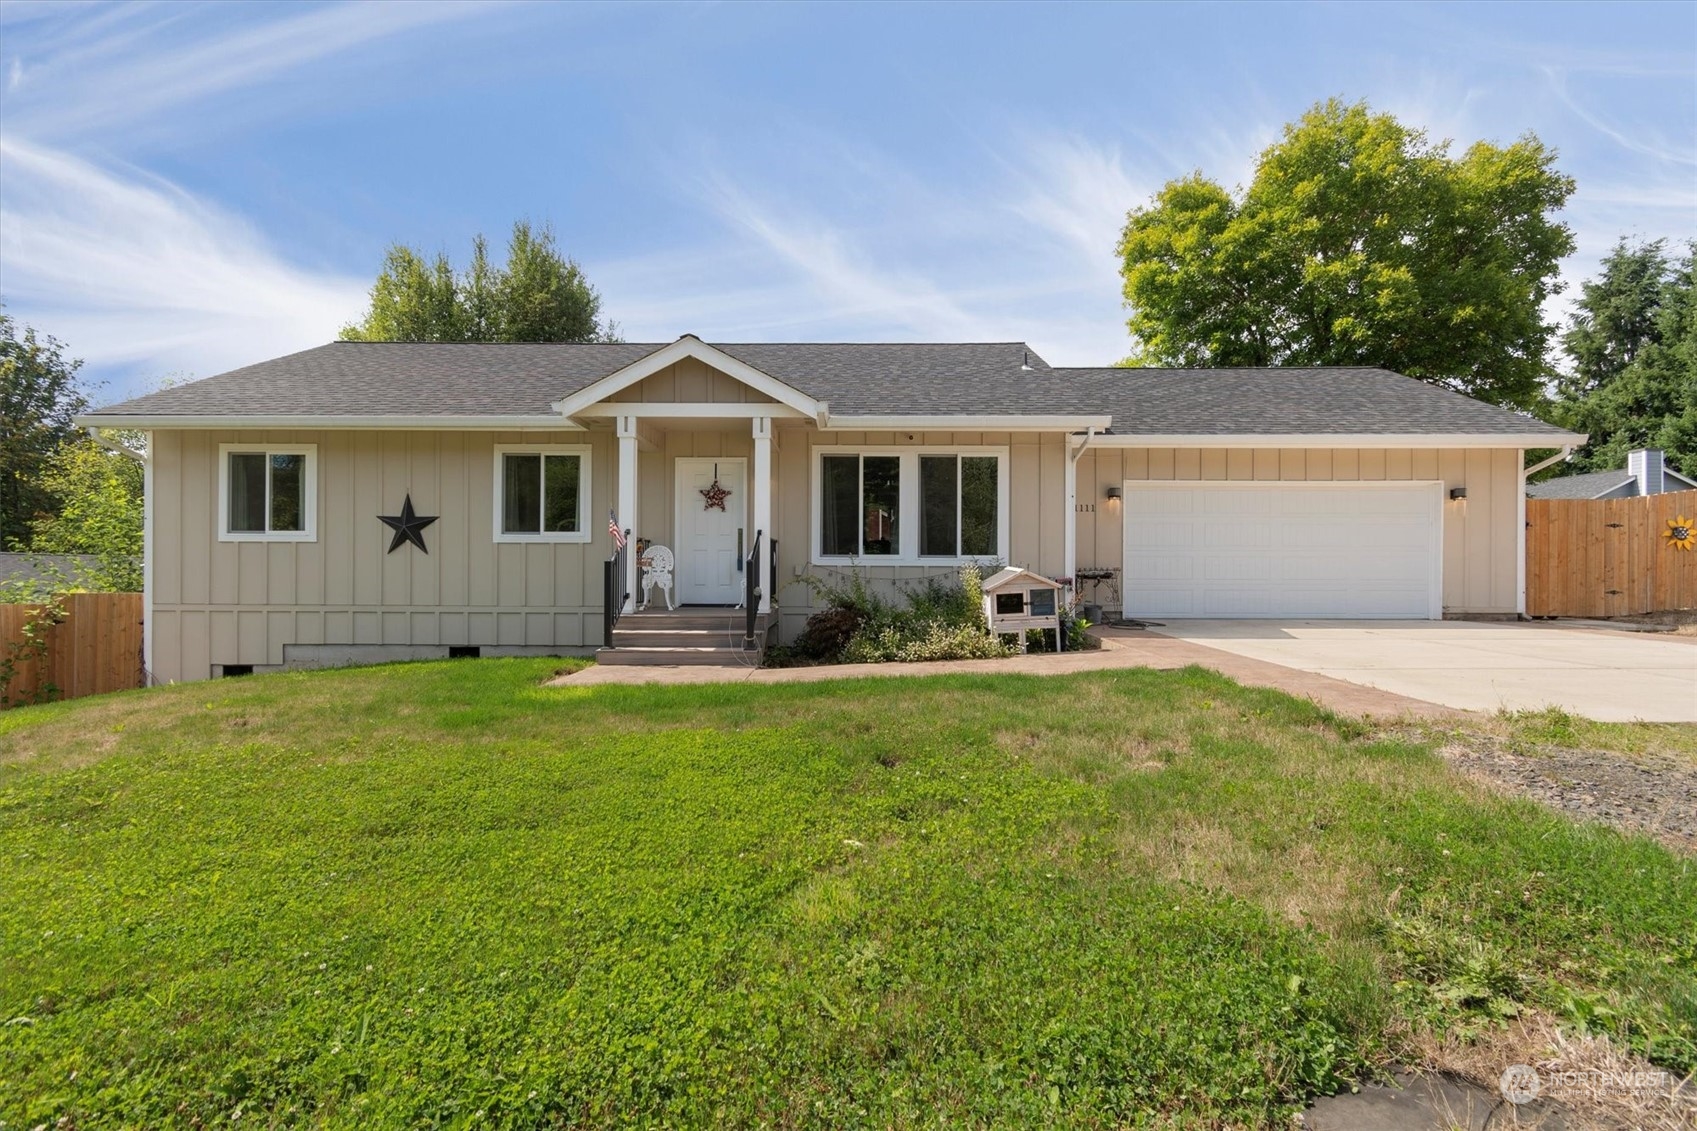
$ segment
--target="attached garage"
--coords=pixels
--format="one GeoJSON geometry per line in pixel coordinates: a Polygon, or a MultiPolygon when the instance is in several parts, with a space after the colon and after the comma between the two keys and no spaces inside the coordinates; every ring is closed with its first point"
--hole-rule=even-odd
{"type": "Polygon", "coordinates": [[[1443,484],[1437,481],[1357,482],[1157,482],[1129,480],[1124,483],[1124,608],[1128,616],[1155,618],[1280,618],[1439,619],[1442,615],[1443,484]]]}

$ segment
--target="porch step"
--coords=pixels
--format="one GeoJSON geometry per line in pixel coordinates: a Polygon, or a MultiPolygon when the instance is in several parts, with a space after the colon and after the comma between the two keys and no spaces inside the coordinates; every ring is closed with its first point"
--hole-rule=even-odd
{"type": "Polygon", "coordinates": [[[747,622],[743,610],[727,609],[676,611],[652,610],[621,615],[613,631],[613,647],[597,650],[596,662],[613,665],[708,665],[746,667],[757,665],[771,624],[771,614],[757,616],[755,624],[756,647],[744,650],[742,642],[747,622]]]}
{"type": "Polygon", "coordinates": [[[753,667],[759,664],[759,651],[727,647],[669,647],[619,646],[610,649],[602,648],[596,651],[596,663],[617,666],[700,666],[753,667]]]}
{"type": "Polygon", "coordinates": [[[637,627],[627,628],[623,619],[614,631],[614,647],[740,647],[745,630],[741,623],[734,626],[722,625],[710,628],[637,627]]]}
{"type": "Polygon", "coordinates": [[[727,610],[657,612],[653,611],[623,614],[618,620],[615,631],[638,630],[703,631],[742,631],[746,622],[743,610],[727,610]]]}

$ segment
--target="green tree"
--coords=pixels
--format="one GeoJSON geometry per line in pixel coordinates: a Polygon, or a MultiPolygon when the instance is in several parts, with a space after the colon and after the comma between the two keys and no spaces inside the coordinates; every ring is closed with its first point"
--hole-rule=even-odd
{"type": "Polygon", "coordinates": [[[1576,398],[1609,384],[1634,362],[1645,345],[1659,340],[1658,316],[1669,279],[1670,265],[1663,240],[1650,241],[1631,248],[1624,236],[1603,263],[1601,277],[1583,282],[1576,311],[1562,337],[1562,345],[1573,365],[1573,372],[1561,379],[1558,386],[1567,397],[1576,398]]]}
{"type": "Polygon", "coordinates": [[[1687,475],[1697,474],[1697,260],[1697,242],[1688,245],[1683,259],[1669,260],[1662,240],[1631,246],[1623,239],[1603,262],[1599,276],[1582,284],[1581,295],[1561,342],[1574,369],[1559,382],[1555,414],[1564,425],[1591,437],[1570,462],[1575,471],[1621,468],[1629,451],[1639,447],[1662,448],[1669,464],[1687,475]]]}
{"type": "Polygon", "coordinates": [[[53,509],[53,496],[42,483],[42,471],[54,451],[75,433],[72,417],[87,408],[87,401],[75,378],[82,361],[65,359],[63,343],[25,326],[20,333],[11,317],[0,312],[0,549],[25,544],[29,524],[38,514],[53,509]]]}
{"type": "Polygon", "coordinates": [[[137,459],[115,452],[85,437],[63,443],[46,463],[39,484],[56,500],[56,508],[31,522],[31,548],[33,552],[84,555],[87,563],[60,580],[61,586],[123,593],[142,589],[143,524],[143,467],[137,459]]]}
{"type": "Polygon", "coordinates": [[[383,341],[440,341],[559,342],[616,340],[616,326],[600,319],[600,297],[576,262],[560,254],[550,227],[536,231],[526,222],[515,222],[503,266],[491,265],[484,236],[475,237],[470,267],[457,274],[445,254],[429,260],[412,248],[396,244],[389,249],[371,292],[371,306],[360,321],[343,328],[341,337],[346,340],[383,341]]]}
{"type": "Polygon", "coordinates": [[[1540,307],[1557,288],[1557,262],[1574,248],[1571,231],[1551,217],[1573,192],[1573,181],[1556,170],[1554,153],[1530,134],[1505,147],[1478,141],[1459,157],[1388,115],[1333,100],[1315,106],[1260,155],[1252,184],[1234,194],[1199,172],[1166,184],[1148,204],[1131,211],[1119,246],[1135,363],[1174,365],[1375,365],[1501,403],[1532,406],[1552,373],[1545,360],[1552,327],[1544,322],[1540,307]]]}

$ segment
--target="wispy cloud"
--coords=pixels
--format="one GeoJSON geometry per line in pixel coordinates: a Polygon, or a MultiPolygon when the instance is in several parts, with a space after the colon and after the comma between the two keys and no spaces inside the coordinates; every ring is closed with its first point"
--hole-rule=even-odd
{"type": "Polygon", "coordinates": [[[1636,136],[1625,129],[1610,122],[1586,107],[1570,90],[1567,75],[1557,68],[1544,68],[1551,88],[1570,111],[1588,125],[1624,149],[1653,158],[1658,161],[1690,166],[1697,165],[1697,151],[1689,147],[1682,147],[1650,131],[1651,136],[1636,136]]]}
{"type": "Polygon", "coordinates": [[[186,8],[119,7],[45,34],[28,57],[21,52],[11,57],[7,113],[9,128],[33,138],[63,141],[93,133],[108,136],[135,122],[155,120],[168,111],[240,88],[267,84],[305,65],[413,29],[469,17],[488,11],[491,5],[443,1],[434,3],[356,3],[289,11],[289,15],[256,23],[190,25],[194,32],[186,41],[176,38],[186,8]]]}
{"type": "Polygon", "coordinates": [[[5,299],[14,314],[52,331],[92,364],[120,366],[144,361],[162,372],[181,371],[204,375],[326,341],[364,306],[365,281],[292,267],[248,224],[160,180],[131,169],[111,171],[61,152],[0,138],[0,160],[6,168],[6,194],[0,205],[0,257],[5,263],[5,299]]]}
{"type": "Polygon", "coordinates": [[[833,154],[818,170],[790,167],[784,179],[756,173],[756,158],[701,158],[701,173],[681,183],[717,233],[708,243],[669,254],[589,264],[631,337],[667,338],[685,329],[726,339],[829,338],[916,340],[1028,340],[1056,364],[1106,364],[1126,351],[1114,249],[1127,210],[1147,195],[1118,150],[1075,137],[1031,134],[981,157],[985,172],[969,184],[933,183],[866,146],[848,150],[835,138],[799,146],[804,151],[833,154]]]}
{"type": "Polygon", "coordinates": [[[366,281],[297,265],[244,219],[131,164],[105,158],[142,131],[203,123],[207,103],[225,105],[241,89],[280,84],[303,67],[407,31],[481,13],[487,6],[445,2],[361,4],[279,9],[283,15],[253,20],[252,11],[179,5],[7,6],[4,116],[0,120],[0,254],[6,263],[0,296],[13,314],[62,338],[96,370],[133,367],[142,375],[174,372],[204,375],[325,341],[364,307],[366,281]]]}

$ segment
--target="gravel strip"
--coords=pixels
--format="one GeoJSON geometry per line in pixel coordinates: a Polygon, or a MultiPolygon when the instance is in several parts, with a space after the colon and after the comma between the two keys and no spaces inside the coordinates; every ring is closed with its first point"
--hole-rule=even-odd
{"type": "Polygon", "coordinates": [[[1622,830],[1648,834],[1676,848],[1697,852],[1697,770],[1673,760],[1652,756],[1630,758],[1623,755],[1545,747],[1535,755],[1520,755],[1484,742],[1474,745],[1452,742],[1439,751],[1453,767],[1508,793],[1529,797],[1577,819],[1602,822],[1622,830]]]}

